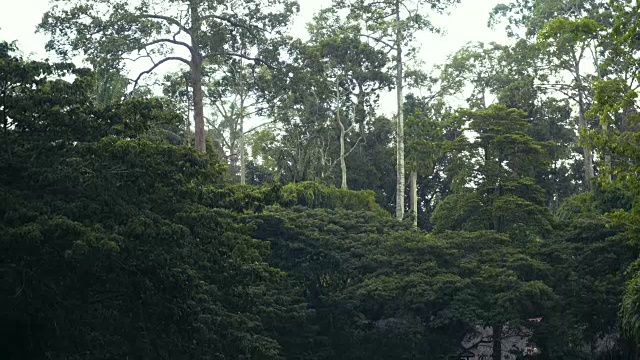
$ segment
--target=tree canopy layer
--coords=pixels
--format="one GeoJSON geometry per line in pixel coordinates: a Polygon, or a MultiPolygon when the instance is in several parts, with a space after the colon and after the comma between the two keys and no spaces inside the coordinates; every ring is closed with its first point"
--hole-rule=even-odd
{"type": "Polygon", "coordinates": [[[423,31],[440,32],[429,16],[444,13],[459,1],[333,1],[312,17],[305,40],[284,33],[298,6],[294,1],[145,1],[53,0],[38,29],[52,35],[49,45],[65,63],[23,57],[15,43],[0,42],[0,359],[221,359],[285,360],[482,359],[636,359],[640,342],[640,180],[638,4],[627,1],[514,1],[494,7],[489,26],[504,27],[512,43],[467,43],[441,64],[425,67],[415,44],[423,31]],[[149,70],[129,80],[126,63],[131,56],[151,59],[149,70]],[[187,65],[149,81],[146,76],[170,60],[187,65]],[[390,91],[396,91],[397,109],[388,117],[379,99],[390,91]],[[80,54],[90,69],[67,62],[80,54]]]}

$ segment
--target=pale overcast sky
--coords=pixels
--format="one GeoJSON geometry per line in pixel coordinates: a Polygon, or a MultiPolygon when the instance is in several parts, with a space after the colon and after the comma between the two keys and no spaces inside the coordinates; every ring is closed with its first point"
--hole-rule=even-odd
{"type": "MultiPolygon", "coordinates": [[[[452,9],[450,16],[433,16],[433,21],[446,29],[447,34],[443,36],[428,34],[420,35],[421,58],[428,66],[443,63],[448,56],[467,43],[479,41],[486,42],[494,41],[503,43],[508,41],[505,33],[499,29],[495,31],[487,28],[487,22],[490,10],[497,4],[506,0],[462,0],[461,4],[452,9]]],[[[35,34],[35,27],[40,21],[43,14],[48,8],[49,0],[1,0],[4,4],[0,16],[0,40],[12,41],[16,39],[22,52],[35,58],[54,57],[44,51],[44,45],[47,39],[47,35],[35,34]]],[[[331,5],[331,0],[299,0],[301,7],[301,12],[292,26],[292,35],[303,37],[306,33],[305,24],[311,20],[312,15],[322,7],[327,7],[331,5]]],[[[382,99],[382,106],[386,113],[390,113],[394,107],[393,95],[389,94],[382,99]]]]}

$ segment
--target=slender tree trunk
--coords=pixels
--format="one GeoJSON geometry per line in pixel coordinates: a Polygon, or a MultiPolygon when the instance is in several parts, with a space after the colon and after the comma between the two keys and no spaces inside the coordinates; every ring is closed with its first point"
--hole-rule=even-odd
{"type": "MultiPolygon", "coordinates": [[[[240,185],[246,185],[246,155],[245,148],[244,119],[246,114],[245,107],[245,102],[248,96],[248,92],[245,85],[244,78],[244,69],[243,60],[240,58],[240,69],[237,73],[237,77],[238,92],[241,96],[240,97],[239,117],[238,121],[239,133],[240,168],[240,185]]],[[[243,41],[242,46],[242,52],[245,53],[245,46],[243,41]]]]}
{"type": "Polygon", "coordinates": [[[185,85],[186,93],[186,101],[187,113],[185,127],[184,142],[186,146],[190,146],[190,118],[191,114],[190,112],[191,106],[191,102],[189,98],[189,81],[187,77],[186,82],[186,87],[185,85]]]}
{"type": "Polygon", "coordinates": [[[193,65],[193,89],[194,113],[195,135],[196,150],[201,153],[206,153],[205,131],[204,126],[203,92],[202,87],[201,60],[197,60],[198,65],[193,65]]]}
{"type": "Polygon", "coordinates": [[[340,150],[341,156],[340,154],[341,172],[341,188],[346,189],[348,188],[347,183],[347,171],[345,159],[345,131],[344,126],[341,122],[340,125],[340,150]]]}
{"type": "MultiPolygon", "coordinates": [[[[600,70],[600,63],[597,48],[594,47],[592,53],[594,56],[594,67],[596,70],[597,80],[601,80],[602,76],[600,70]]],[[[611,166],[611,154],[607,152],[604,155],[604,162],[605,168],[607,172],[607,177],[608,181],[611,181],[611,172],[610,174],[611,166]]],[[[608,132],[608,126],[603,123],[601,125],[603,132],[608,132]]],[[[624,109],[623,111],[623,117],[624,115],[624,109]]]]}
{"type": "MultiPolygon", "coordinates": [[[[235,180],[239,172],[240,163],[239,142],[240,142],[238,134],[237,127],[235,127],[229,130],[229,152],[230,154],[228,158],[229,166],[229,173],[235,180]]],[[[231,120],[235,119],[235,111],[231,111],[229,117],[231,120]]]]}
{"type": "MultiPolygon", "coordinates": [[[[584,183],[586,191],[590,190],[591,180],[594,176],[592,153],[587,145],[583,146],[584,168],[584,183]]],[[[583,95],[581,89],[578,96],[579,98],[579,126],[580,130],[587,129],[587,124],[585,114],[585,108],[583,95]]]]}
{"type": "Polygon", "coordinates": [[[497,326],[493,326],[492,331],[493,342],[492,347],[492,360],[501,360],[502,358],[502,336],[503,326],[501,325],[495,325],[497,326]]]}
{"type": "Polygon", "coordinates": [[[190,9],[192,26],[191,43],[193,53],[192,54],[191,65],[192,79],[193,95],[194,113],[195,135],[195,140],[196,150],[200,153],[206,153],[206,147],[204,123],[203,95],[202,82],[202,57],[199,50],[198,35],[200,23],[198,9],[199,1],[192,1],[190,9]]]}
{"type": "Polygon", "coordinates": [[[396,216],[398,220],[402,220],[404,216],[405,177],[404,146],[404,131],[403,108],[403,75],[402,52],[402,33],[400,7],[400,0],[395,0],[396,22],[396,51],[397,55],[396,62],[396,75],[397,97],[397,124],[396,135],[397,157],[397,177],[396,200],[396,216]]]}
{"type": "Polygon", "coordinates": [[[417,228],[418,200],[417,193],[417,173],[414,169],[410,173],[410,209],[414,228],[417,228]]]}
{"type": "MultiPolygon", "coordinates": [[[[245,186],[246,182],[246,165],[244,137],[244,113],[241,113],[239,120],[239,146],[238,146],[240,153],[240,184],[245,186]]],[[[242,112],[242,107],[241,110],[242,112]]]]}
{"type": "Polygon", "coordinates": [[[340,113],[340,90],[338,85],[336,89],[336,93],[337,107],[336,113],[337,117],[336,120],[338,124],[340,132],[340,154],[341,176],[341,188],[347,189],[347,171],[345,159],[345,127],[342,121],[340,113]]]}

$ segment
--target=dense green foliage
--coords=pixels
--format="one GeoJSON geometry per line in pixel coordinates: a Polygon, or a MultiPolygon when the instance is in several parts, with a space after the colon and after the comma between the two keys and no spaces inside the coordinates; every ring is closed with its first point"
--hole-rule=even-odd
{"type": "MultiPolygon", "coordinates": [[[[191,71],[166,75],[162,96],[129,88],[117,58],[146,44],[108,41],[134,35],[146,40],[175,31],[156,15],[114,6],[109,19],[92,22],[107,37],[96,40],[63,32],[79,29],[79,22],[55,32],[57,51],[84,50],[95,69],[22,58],[13,42],[0,44],[0,359],[253,359],[257,360],[454,359],[467,350],[487,359],[635,359],[639,356],[640,332],[640,119],[637,99],[640,86],[638,6],[625,1],[581,0],[568,7],[560,1],[515,1],[495,7],[490,21],[495,27],[504,22],[514,44],[467,44],[431,73],[408,67],[405,72],[409,92],[403,99],[405,165],[417,198],[417,218],[396,219],[396,120],[382,116],[378,104],[381,93],[397,86],[390,49],[414,57],[413,30],[436,30],[426,15],[405,13],[401,1],[336,1],[313,18],[308,41],[260,32],[246,21],[256,18],[278,29],[296,8],[295,1],[268,1],[286,5],[282,13],[261,14],[260,1],[246,1],[245,16],[239,24],[206,1],[210,42],[199,44],[209,55],[191,71]],[[221,116],[207,132],[208,152],[198,151],[189,125],[195,78],[221,116]],[[261,42],[260,59],[236,53],[235,38],[261,42]],[[136,29],[114,28],[115,19],[148,19],[136,29]],[[269,121],[245,131],[248,109],[269,121]],[[452,96],[465,95],[465,106],[453,106],[452,96]],[[229,54],[216,53],[217,35],[229,54]],[[253,59],[252,66],[228,56],[253,59]],[[243,29],[222,37],[223,29],[243,29]]],[[[76,0],[71,12],[56,7],[42,25],[101,12],[76,0]]],[[[439,12],[458,1],[415,1],[439,12]]],[[[159,1],[157,11],[182,11],[159,1]]]]}
{"type": "Polygon", "coordinates": [[[148,138],[151,127],[168,126],[179,119],[158,100],[132,100],[107,108],[94,107],[91,97],[92,75],[79,70],[73,83],[48,78],[57,74],[55,68],[72,68],[25,61],[9,56],[5,50],[0,65],[14,75],[3,91],[5,122],[9,124],[2,136],[0,209],[2,254],[2,358],[189,358],[278,358],[279,347],[265,326],[269,320],[263,310],[294,305],[270,292],[268,284],[277,284],[280,273],[263,262],[259,254],[266,248],[249,237],[249,229],[235,223],[231,211],[203,206],[204,187],[219,181],[221,169],[213,160],[200,157],[191,150],[148,138]]]}

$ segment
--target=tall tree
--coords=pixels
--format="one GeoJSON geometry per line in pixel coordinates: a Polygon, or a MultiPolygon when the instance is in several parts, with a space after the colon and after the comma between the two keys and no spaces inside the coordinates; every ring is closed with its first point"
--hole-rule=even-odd
{"type": "MultiPolygon", "coordinates": [[[[558,17],[547,22],[538,35],[538,42],[548,51],[550,56],[556,60],[556,70],[565,71],[571,75],[570,85],[556,87],[557,90],[568,95],[578,106],[578,132],[584,132],[589,128],[588,124],[587,113],[589,105],[589,88],[584,75],[584,65],[587,51],[597,46],[595,42],[598,34],[598,25],[593,19],[585,18],[573,21],[565,18],[558,17]]],[[[593,152],[586,144],[582,146],[584,166],[584,185],[587,190],[591,187],[591,180],[594,176],[593,152]]]]}
{"type": "Polygon", "coordinates": [[[361,31],[360,35],[390,53],[394,53],[397,110],[396,123],[396,218],[403,219],[405,211],[405,177],[404,124],[403,106],[404,102],[404,82],[405,76],[404,67],[407,62],[416,52],[414,39],[417,33],[424,30],[439,32],[430,20],[427,9],[439,13],[443,13],[452,5],[457,4],[461,0],[338,0],[335,5],[339,8],[347,8],[349,12],[348,19],[358,25],[361,31]]]}
{"type": "Polygon", "coordinates": [[[470,129],[477,133],[477,138],[473,142],[459,138],[458,147],[466,151],[460,153],[466,160],[465,167],[457,170],[465,185],[456,190],[456,194],[448,197],[439,206],[433,217],[437,230],[458,229],[475,231],[480,230],[491,230],[503,233],[509,233],[523,227],[535,233],[542,233],[549,230],[549,215],[545,205],[544,191],[535,182],[535,173],[550,165],[550,160],[543,144],[536,141],[525,133],[530,124],[521,110],[507,108],[504,104],[496,104],[480,110],[459,110],[458,115],[462,124],[468,122],[470,129]],[[447,211],[455,211],[454,215],[447,211]]]}
{"type": "MultiPolygon", "coordinates": [[[[471,43],[465,45],[454,53],[444,65],[440,76],[442,81],[446,86],[461,92],[467,90],[469,96],[465,99],[469,106],[475,109],[489,107],[489,96],[495,96],[497,89],[496,85],[500,77],[505,65],[501,60],[500,56],[503,50],[502,46],[495,43],[486,44],[482,43],[471,43]]],[[[509,66],[515,66],[515,64],[509,64],[509,66]]]]}
{"type": "Polygon", "coordinates": [[[324,182],[330,182],[337,168],[339,180],[335,183],[343,188],[348,188],[347,158],[366,141],[367,123],[374,118],[378,99],[382,90],[390,87],[392,80],[385,70],[388,59],[384,52],[364,42],[356,31],[336,16],[334,9],[328,9],[318,13],[308,27],[311,36],[307,42],[295,41],[290,44],[290,61],[285,71],[273,71],[267,80],[270,106],[269,115],[279,123],[281,132],[280,150],[286,150],[289,158],[316,174],[312,175],[307,171],[306,178],[294,177],[295,181],[308,180],[310,175],[324,182]],[[313,152],[320,156],[308,156],[313,152]],[[289,151],[285,148],[294,149],[298,151],[289,151]]]}
{"type": "Polygon", "coordinates": [[[247,145],[246,136],[269,122],[265,122],[247,129],[245,123],[255,115],[262,113],[267,106],[264,101],[257,96],[256,89],[255,72],[262,69],[244,63],[242,59],[236,59],[218,67],[212,67],[210,73],[206,77],[206,98],[210,99],[214,107],[212,115],[207,121],[217,141],[222,144],[225,152],[224,156],[229,159],[230,167],[233,177],[238,177],[241,185],[246,184],[247,145]]]}
{"type": "Polygon", "coordinates": [[[138,75],[134,81],[136,85],[144,75],[151,73],[163,64],[169,62],[181,62],[189,67],[193,92],[194,118],[197,150],[202,153],[206,152],[205,138],[204,95],[202,83],[203,69],[206,64],[225,62],[231,57],[240,57],[255,61],[269,61],[260,57],[264,48],[269,47],[273,39],[272,33],[277,35],[288,25],[290,17],[299,9],[295,0],[282,0],[228,1],[223,4],[214,0],[183,0],[177,1],[151,0],[135,1],[119,0],[106,3],[101,0],[52,0],[53,6],[43,17],[39,30],[52,34],[52,38],[47,44],[47,48],[65,57],[82,51],[92,63],[108,61],[113,64],[122,64],[125,59],[136,60],[147,58],[153,65],[138,75]],[[251,57],[236,50],[239,42],[255,50],[251,57]]]}
{"type": "Polygon", "coordinates": [[[339,158],[341,173],[341,188],[347,188],[347,173],[346,158],[364,138],[365,124],[373,116],[374,106],[378,99],[380,90],[391,87],[391,77],[384,70],[387,64],[387,58],[384,52],[376,49],[360,39],[359,33],[352,32],[350,28],[340,29],[340,24],[334,24],[333,28],[339,30],[328,33],[321,30],[329,28],[330,24],[326,23],[328,19],[321,13],[315,19],[318,26],[310,25],[311,38],[320,61],[319,69],[323,74],[322,78],[333,82],[335,104],[334,117],[339,133],[339,158]],[[346,147],[345,136],[354,129],[359,134],[354,145],[348,151],[346,147]]]}
{"type": "MultiPolygon", "coordinates": [[[[601,27],[610,27],[611,21],[609,1],[603,0],[584,0],[568,1],[548,0],[538,1],[518,0],[508,4],[499,4],[494,9],[489,22],[492,26],[506,19],[506,29],[510,36],[534,40],[540,45],[548,67],[550,77],[540,85],[565,96],[577,106],[577,131],[583,132],[596,125],[597,120],[588,118],[587,114],[591,101],[592,90],[590,86],[591,80],[602,75],[602,68],[601,54],[608,46],[600,33],[601,27]]],[[[588,144],[582,144],[583,188],[589,190],[592,177],[596,174],[594,164],[594,155],[588,144]]],[[[605,156],[609,154],[599,154],[605,156]]]]}
{"type": "MultiPolygon", "coordinates": [[[[428,199],[419,198],[418,194],[424,194],[424,191],[418,191],[418,177],[430,178],[436,176],[437,164],[443,162],[444,152],[446,145],[445,130],[450,123],[447,114],[448,110],[445,105],[443,99],[436,94],[424,97],[417,97],[413,95],[408,95],[405,102],[404,111],[406,115],[406,129],[408,130],[406,138],[406,147],[409,151],[406,160],[410,175],[411,191],[409,195],[411,216],[414,227],[418,228],[418,216],[431,205],[426,203],[428,199]]],[[[440,189],[429,189],[435,193],[440,189]]],[[[428,180],[421,183],[426,184],[428,180]]]]}
{"type": "MultiPolygon", "coordinates": [[[[462,139],[457,143],[463,151],[460,156],[466,156],[465,167],[459,170],[466,184],[439,204],[432,216],[436,232],[451,230],[473,231],[474,242],[479,241],[495,242],[498,238],[516,248],[525,249],[533,240],[551,232],[551,214],[544,206],[544,190],[534,182],[536,172],[549,166],[549,160],[543,145],[525,134],[529,124],[523,111],[508,108],[503,104],[495,104],[484,109],[459,111],[458,115],[478,136],[473,142],[462,139]]],[[[501,360],[503,352],[502,343],[508,327],[515,325],[518,318],[522,319],[522,314],[542,309],[529,302],[531,294],[550,299],[550,289],[541,282],[520,283],[520,278],[502,270],[494,271],[484,266],[477,276],[477,280],[484,289],[478,297],[478,303],[488,302],[492,310],[480,316],[480,323],[491,328],[492,360],[501,360]],[[493,312],[496,305],[502,303],[504,295],[509,299],[509,309],[493,312]],[[504,294],[503,289],[509,282],[514,289],[522,289],[504,294]]],[[[507,247],[498,250],[504,251],[507,247]]]]}
{"type": "Polygon", "coordinates": [[[319,54],[310,43],[298,39],[291,41],[287,49],[289,61],[276,69],[268,69],[258,74],[261,97],[268,105],[268,116],[278,124],[278,130],[272,134],[279,140],[268,147],[269,156],[274,161],[277,173],[281,174],[280,178],[282,182],[316,181],[325,182],[330,181],[329,176],[334,164],[332,157],[332,146],[335,142],[332,109],[335,100],[333,94],[335,89],[329,80],[323,77],[324,70],[320,63],[319,54]]]}
{"type": "Polygon", "coordinates": [[[547,85],[550,81],[547,63],[540,46],[521,38],[513,45],[485,44],[481,43],[466,45],[453,55],[445,66],[442,75],[443,81],[458,89],[470,88],[469,95],[466,100],[471,108],[486,108],[490,100],[505,104],[509,107],[525,111],[531,124],[526,133],[537,141],[544,142],[553,158],[551,168],[537,174],[536,180],[547,192],[547,206],[556,210],[562,199],[572,194],[583,177],[568,164],[577,163],[576,158],[580,156],[574,149],[577,144],[569,98],[557,99],[556,94],[549,90],[547,85]]]}

